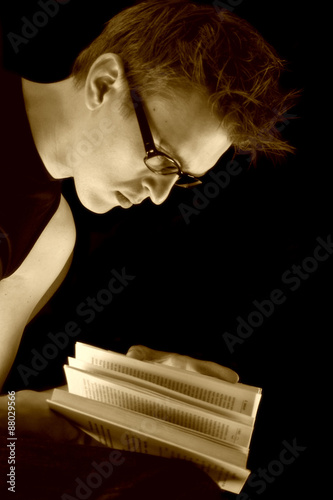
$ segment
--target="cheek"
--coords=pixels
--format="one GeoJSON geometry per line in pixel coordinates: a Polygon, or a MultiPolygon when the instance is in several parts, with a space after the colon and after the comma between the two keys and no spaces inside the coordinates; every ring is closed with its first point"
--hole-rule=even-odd
{"type": "Polygon", "coordinates": [[[129,183],[134,186],[139,184],[140,179],[147,174],[147,169],[144,163],[145,151],[140,131],[136,119],[124,120],[116,126],[104,126],[103,131],[101,127],[83,133],[79,139],[70,149],[67,156],[67,161],[71,166],[78,189],[88,192],[92,190],[103,192],[121,187],[129,183]]]}

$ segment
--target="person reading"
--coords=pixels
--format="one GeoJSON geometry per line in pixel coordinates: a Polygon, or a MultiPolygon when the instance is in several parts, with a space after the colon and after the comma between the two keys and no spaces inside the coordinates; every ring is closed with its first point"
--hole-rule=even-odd
{"type": "MultiPolygon", "coordinates": [[[[1,78],[5,120],[9,124],[1,148],[5,158],[1,174],[0,223],[0,342],[0,387],[4,383],[15,358],[25,326],[47,302],[62,282],[70,266],[76,237],[75,222],[69,205],[61,193],[61,179],[72,177],[80,200],[85,207],[99,215],[119,206],[126,209],[149,198],[157,205],[164,202],[175,185],[186,188],[196,185],[230,147],[236,152],[245,151],[255,157],[257,150],[274,157],[292,151],[292,147],[280,138],[275,126],[290,106],[293,94],[280,91],[279,79],[284,64],[274,50],[252,26],[231,12],[183,0],[169,2],[162,1],[140,2],[123,10],[111,18],[97,38],[79,54],[68,77],[57,82],[45,83],[17,77],[3,68],[1,78]],[[88,135],[95,138],[95,146],[86,147],[84,139],[88,135]],[[22,161],[28,151],[29,162],[22,161]]],[[[48,394],[21,391],[17,395],[22,429],[66,439],[74,434],[74,428],[50,412],[45,400],[48,394]]],[[[162,353],[142,347],[131,349],[130,355],[180,366],[236,382],[239,378],[233,371],[210,362],[195,360],[172,353],[162,353]]],[[[8,404],[3,396],[1,405],[8,404]]]]}

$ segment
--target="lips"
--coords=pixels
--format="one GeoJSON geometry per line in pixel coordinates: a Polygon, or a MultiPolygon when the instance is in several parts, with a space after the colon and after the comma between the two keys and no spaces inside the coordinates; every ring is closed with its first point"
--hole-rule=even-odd
{"type": "Polygon", "coordinates": [[[128,208],[132,206],[133,204],[128,198],[121,193],[119,192],[117,192],[116,195],[117,202],[118,202],[120,206],[124,208],[128,208]]]}
{"type": "Polygon", "coordinates": [[[142,203],[142,202],[146,199],[148,198],[142,198],[139,200],[134,200],[133,203],[134,205],[138,205],[142,203]]]}
{"type": "Polygon", "coordinates": [[[130,195],[130,197],[125,196],[124,194],[120,192],[116,192],[116,198],[120,206],[124,208],[128,208],[133,205],[138,205],[140,204],[150,196],[142,196],[139,198],[134,195],[136,194],[130,195]]]}

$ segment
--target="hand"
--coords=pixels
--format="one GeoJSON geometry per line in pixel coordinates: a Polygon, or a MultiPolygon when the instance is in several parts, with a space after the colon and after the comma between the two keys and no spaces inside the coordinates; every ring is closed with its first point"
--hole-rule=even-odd
{"type": "MultiPolygon", "coordinates": [[[[84,437],[84,433],[75,427],[63,417],[52,411],[49,406],[46,400],[52,396],[52,390],[41,392],[26,390],[15,393],[15,436],[20,437],[25,436],[38,437],[55,441],[70,441],[79,444],[83,442],[84,437]]],[[[0,396],[1,419],[0,426],[3,435],[7,429],[7,409],[8,399],[6,395],[0,396]]]]}
{"type": "Polygon", "coordinates": [[[221,379],[233,383],[238,382],[239,378],[237,373],[230,369],[213,362],[200,360],[183,355],[154,350],[144,346],[137,345],[130,347],[127,353],[127,356],[140,360],[152,362],[158,364],[162,364],[200,373],[221,379]]]}

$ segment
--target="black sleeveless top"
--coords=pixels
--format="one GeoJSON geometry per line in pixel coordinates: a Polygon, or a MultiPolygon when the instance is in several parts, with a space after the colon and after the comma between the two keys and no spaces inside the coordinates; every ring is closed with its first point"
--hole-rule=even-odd
{"type": "Polygon", "coordinates": [[[22,263],[34,245],[43,230],[59,206],[61,194],[61,182],[52,178],[47,171],[42,162],[35,147],[25,109],[21,85],[21,78],[0,68],[0,99],[1,121],[0,148],[0,279],[10,276],[22,263]]]}

